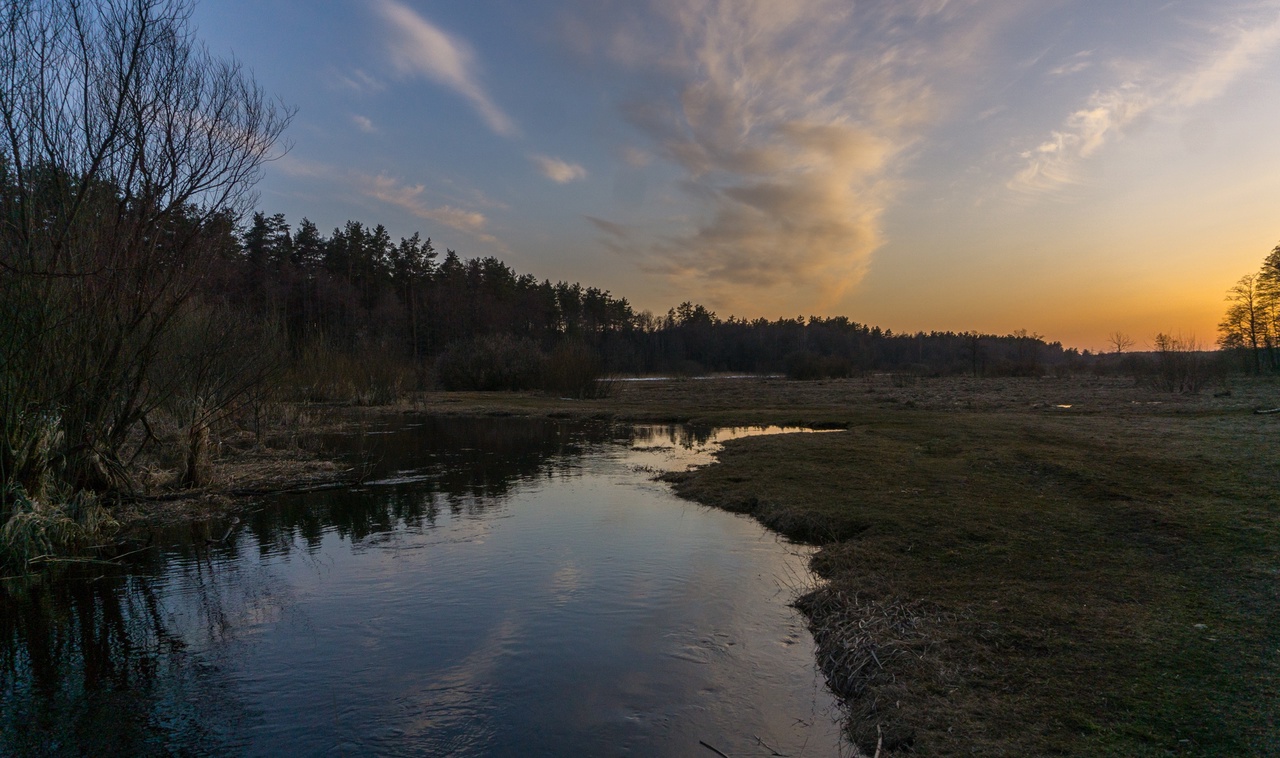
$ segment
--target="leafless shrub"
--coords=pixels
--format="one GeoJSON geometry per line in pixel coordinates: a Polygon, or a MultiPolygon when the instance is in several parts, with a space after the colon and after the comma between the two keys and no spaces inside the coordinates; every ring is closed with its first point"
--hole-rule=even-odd
{"type": "Polygon", "coordinates": [[[578,342],[566,342],[556,347],[546,359],[541,383],[544,390],[579,399],[607,398],[614,389],[614,380],[605,375],[604,362],[599,353],[588,346],[578,342]]]}
{"type": "Polygon", "coordinates": [[[189,23],[191,6],[183,0],[16,0],[0,5],[0,291],[0,469],[6,513],[17,514],[31,501],[25,483],[56,462],[59,477],[73,488],[61,496],[77,499],[76,490],[103,491],[131,486],[123,450],[150,412],[166,401],[155,370],[164,345],[212,264],[233,244],[232,223],[252,198],[249,191],[292,114],[271,102],[234,61],[215,59],[196,43],[189,23]],[[57,419],[60,436],[47,444],[30,419],[57,419]],[[45,464],[23,451],[53,445],[45,464]]]}
{"type": "Polygon", "coordinates": [[[1149,379],[1153,387],[1162,391],[1189,394],[1197,394],[1207,385],[1212,376],[1214,366],[1208,355],[1194,337],[1184,337],[1161,333],[1155,339],[1156,362],[1149,379]]]}
{"type": "Polygon", "coordinates": [[[271,379],[279,372],[285,351],[282,330],[269,323],[262,323],[245,317],[220,304],[209,304],[193,300],[185,305],[160,347],[156,375],[149,383],[163,401],[162,406],[183,428],[183,486],[196,487],[208,485],[211,472],[210,450],[211,436],[218,427],[260,399],[271,387],[271,379]]]}
{"type": "Polygon", "coordinates": [[[452,347],[437,360],[435,369],[439,380],[446,390],[478,390],[483,391],[532,389],[538,386],[542,377],[544,357],[537,345],[528,339],[518,339],[505,334],[488,336],[452,347]]]}
{"type": "Polygon", "coordinates": [[[333,347],[322,336],[308,342],[294,359],[282,382],[284,392],[295,400],[303,402],[334,402],[361,405],[384,405],[399,399],[404,392],[415,384],[415,368],[396,356],[393,350],[367,349],[354,352],[333,347]]]}

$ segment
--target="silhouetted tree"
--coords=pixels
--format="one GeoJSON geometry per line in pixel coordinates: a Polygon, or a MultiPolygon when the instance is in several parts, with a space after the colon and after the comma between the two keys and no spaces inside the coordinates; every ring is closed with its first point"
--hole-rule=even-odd
{"type": "Polygon", "coordinates": [[[1259,276],[1254,274],[1245,274],[1228,291],[1229,308],[1219,326],[1219,346],[1246,350],[1250,358],[1251,371],[1258,374],[1262,368],[1262,349],[1270,340],[1270,322],[1264,300],[1260,293],[1258,284],[1259,276]]]}
{"type": "Polygon", "coordinates": [[[4,166],[0,213],[0,468],[8,485],[33,433],[31,419],[56,419],[62,433],[56,454],[68,479],[85,488],[103,489],[124,483],[121,447],[158,401],[151,376],[159,345],[230,241],[231,222],[246,208],[250,189],[291,115],[270,101],[236,62],[213,58],[195,40],[189,22],[191,7],[182,0],[111,0],[94,4],[65,0],[13,0],[0,7],[0,165],[4,166]]]}

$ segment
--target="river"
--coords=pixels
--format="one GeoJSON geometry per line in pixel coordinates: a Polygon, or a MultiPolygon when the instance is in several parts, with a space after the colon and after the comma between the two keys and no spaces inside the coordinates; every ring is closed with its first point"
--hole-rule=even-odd
{"type": "Polygon", "coordinates": [[[371,477],[357,487],[266,498],[237,522],[196,523],[157,532],[154,545],[121,566],[62,566],[38,584],[0,591],[0,755],[62,755],[715,756],[829,756],[854,752],[840,737],[838,707],[815,667],[812,639],[789,602],[813,580],[807,569],[808,549],[788,544],[749,519],[677,499],[654,473],[706,462],[718,441],[777,429],[705,429],[513,418],[415,418],[328,442],[375,464],[371,477]]]}

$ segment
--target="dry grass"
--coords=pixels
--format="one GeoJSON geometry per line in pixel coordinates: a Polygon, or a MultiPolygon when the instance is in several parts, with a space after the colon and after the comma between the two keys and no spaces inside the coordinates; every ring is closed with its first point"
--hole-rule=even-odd
{"type": "Polygon", "coordinates": [[[1111,415],[1129,417],[1177,414],[1236,413],[1280,406],[1280,393],[1274,385],[1242,380],[1193,396],[1157,391],[1124,377],[950,378],[913,377],[910,383],[895,375],[883,374],[858,378],[803,382],[782,379],[682,379],[616,382],[608,399],[570,400],[537,393],[424,392],[399,403],[402,409],[412,408],[433,413],[454,413],[606,416],[630,420],[755,424],[764,423],[844,423],[869,410],[924,410],[954,412],[1039,413],[1058,415],[1111,415]]]}
{"type": "Polygon", "coordinates": [[[717,463],[675,479],[678,492],[711,505],[751,514],[786,535],[822,545],[814,564],[826,584],[797,602],[811,619],[823,671],[849,707],[849,734],[870,753],[882,736],[885,751],[926,755],[1280,755],[1280,415],[1254,415],[1253,409],[1280,407],[1280,384],[1242,381],[1196,395],[1163,394],[1116,378],[898,379],[888,375],[821,382],[770,380],[680,380],[618,383],[610,398],[574,401],[535,393],[424,393],[379,409],[311,408],[276,426],[276,448],[223,446],[223,484],[297,480],[318,457],[299,441],[315,428],[354,429],[378,415],[419,413],[568,416],[722,424],[812,424],[846,429],[839,434],[750,437],[727,444],[717,463]]]}
{"type": "MultiPolygon", "coordinates": [[[[1280,440],[1275,417],[1251,414],[1252,407],[1280,405],[1275,384],[1239,386],[1228,397],[1159,395],[1119,383],[1024,379],[991,384],[924,380],[917,386],[863,393],[897,398],[855,400],[848,386],[827,386],[840,403],[825,402],[813,388],[797,386],[795,416],[847,423],[846,433],[749,438],[729,443],[716,464],[677,479],[677,491],[706,503],[750,513],[793,537],[823,544],[814,567],[830,584],[799,602],[812,621],[825,673],[850,706],[850,735],[869,751],[883,732],[887,749],[930,755],[1169,755],[1278,754],[1280,576],[1280,440]]],[[[757,407],[775,420],[780,397],[765,394],[757,407]]]]}
{"type": "Polygon", "coordinates": [[[806,424],[845,428],[842,434],[752,437],[729,443],[714,465],[672,478],[680,493],[711,505],[751,514],[786,535],[823,546],[814,560],[825,587],[798,602],[811,619],[823,669],[850,709],[849,734],[870,754],[883,734],[885,751],[933,755],[1280,755],[1280,419],[1280,415],[1255,415],[1253,410],[1280,407],[1280,384],[1241,379],[1191,395],[1157,391],[1126,378],[1060,377],[1010,379],[914,378],[880,376],[818,382],[771,380],[679,380],[622,383],[608,400],[571,402],[534,394],[424,394],[414,400],[426,412],[574,416],[722,424],[806,424]]]}
{"type": "Polygon", "coordinates": [[[207,486],[191,489],[180,488],[181,461],[175,456],[172,441],[182,430],[162,423],[153,424],[160,439],[153,453],[143,458],[138,465],[140,490],[135,497],[123,499],[111,509],[124,534],[153,525],[219,517],[250,505],[256,495],[352,481],[360,475],[351,462],[341,460],[320,441],[324,436],[356,433],[380,422],[385,415],[396,415],[413,406],[350,407],[328,404],[275,403],[260,410],[256,425],[249,419],[218,431],[212,447],[212,475],[207,486]],[[249,430],[260,424],[262,435],[249,430]]]}

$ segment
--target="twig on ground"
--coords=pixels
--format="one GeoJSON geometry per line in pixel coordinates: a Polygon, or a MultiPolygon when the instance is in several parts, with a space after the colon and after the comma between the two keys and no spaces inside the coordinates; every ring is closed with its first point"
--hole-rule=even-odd
{"type": "Polygon", "coordinates": [[[708,749],[725,758],[730,758],[727,755],[718,749],[704,741],[699,740],[699,744],[708,749]]]}
{"type": "Polygon", "coordinates": [[[772,756],[777,756],[781,758],[786,758],[786,754],[780,752],[767,743],[757,735],[753,735],[753,737],[759,745],[770,751],[772,756]]]}
{"type": "Polygon", "coordinates": [[[42,563],[76,563],[106,565],[120,565],[110,560],[84,558],[62,557],[57,557],[49,555],[44,555],[35,557],[28,561],[29,564],[42,563]]]}

